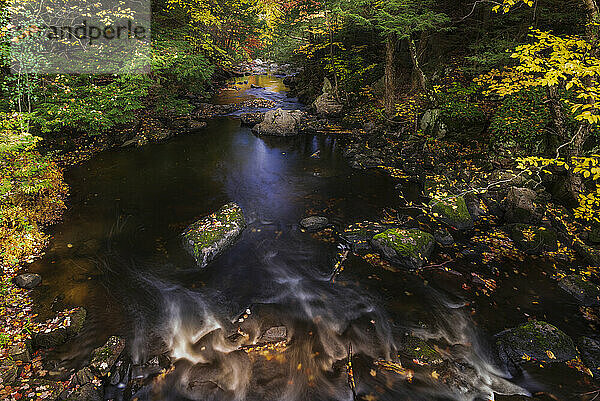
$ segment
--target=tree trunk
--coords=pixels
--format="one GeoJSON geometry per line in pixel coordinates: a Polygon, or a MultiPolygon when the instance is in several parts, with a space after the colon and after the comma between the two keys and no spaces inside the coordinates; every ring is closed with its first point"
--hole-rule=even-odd
{"type": "Polygon", "coordinates": [[[418,58],[418,54],[414,40],[411,38],[408,39],[409,49],[410,55],[414,70],[418,77],[421,88],[425,92],[432,107],[436,108],[440,105],[434,91],[429,85],[428,79],[423,71],[420,66],[418,58]]]}
{"type": "Polygon", "coordinates": [[[399,50],[399,42],[395,33],[391,33],[387,36],[386,43],[386,52],[384,78],[385,89],[384,96],[384,102],[385,112],[388,117],[393,117],[396,113],[395,107],[399,88],[399,77],[400,77],[398,56],[399,50]]]}

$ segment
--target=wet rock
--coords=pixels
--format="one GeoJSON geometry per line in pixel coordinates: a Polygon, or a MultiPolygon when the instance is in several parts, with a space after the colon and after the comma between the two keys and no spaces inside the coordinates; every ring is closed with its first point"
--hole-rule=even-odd
{"type": "Polygon", "coordinates": [[[3,385],[9,385],[14,382],[17,378],[18,374],[18,367],[15,361],[4,360],[0,362],[0,377],[3,385]]]}
{"type": "Polygon", "coordinates": [[[529,358],[541,362],[549,363],[569,361],[577,356],[577,351],[571,338],[563,332],[551,324],[541,321],[531,321],[520,326],[496,334],[496,345],[500,359],[511,371],[515,372],[517,366],[529,358]]]}
{"type": "Polygon", "coordinates": [[[75,373],[75,380],[78,385],[83,385],[87,383],[89,383],[93,381],[95,377],[90,368],[86,366],[75,373]]]}
{"type": "Polygon", "coordinates": [[[14,284],[19,287],[25,289],[29,290],[34,288],[40,284],[43,278],[38,274],[30,273],[26,273],[16,276],[14,279],[14,284]]]}
{"type": "Polygon", "coordinates": [[[600,377],[600,341],[587,337],[582,337],[578,339],[577,347],[581,354],[581,358],[586,367],[592,372],[594,378],[599,379],[600,377]]]}
{"type": "Polygon", "coordinates": [[[285,341],[287,341],[287,328],[284,326],[278,326],[276,327],[272,327],[266,330],[259,338],[256,344],[264,344],[275,343],[285,341]]]}
{"type": "Polygon", "coordinates": [[[412,335],[406,335],[400,342],[398,351],[410,361],[417,360],[422,363],[433,364],[437,364],[441,363],[443,359],[439,352],[437,352],[435,348],[431,346],[424,340],[412,335]]]}
{"type": "Polygon", "coordinates": [[[537,197],[536,192],[528,188],[511,187],[503,203],[503,206],[505,210],[504,219],[506,222],[513,223],[532,223],[540,220],[541,216],[540,209],[535,201],[537,197]]]}
{"type": "Polygon", "coordinates": [[[559,287],[574,297],[582,306],[600,306],[600,287],[589,281],[583,276],[574,274],[563,277],[559,282],[559,287]]]}
{"type": "Polygon", "coordinates": [[[316,232],[324,229],[329,226],[329,221],[326,217],[320,216],[311,216],[301,220],[299,224],[301,229],[305,231],[312,232],[316,232]]]}
{"type": "Polygon", "coordinates": [[[89,366],[92,372],[94,372],[99,376],[106,376],[114,366],[125,346],[125,340],[115,336],[111,336],[104,345],[94,350],[92,360],[89,366]]]}
{"type": "Polygon", "coordinates": [[[557,237],[556,230],[549,228],[532,226],[524,224],[514,224],[508,227],[509,235],[519,249],[529,254],[540,254],[548,251],[552,252],[558,249],[557,237]]]}
{"type": "Polygon", "coordinates": [[[459,230],[467,230],[473,228],[474,223],[473,219],[468,210],[466,205],[465,200],[462,196],[457,196],[442,200],[434,200],[430,203],[432,212],[436,217],[436,214],[444,224],[459,230]]]}
{"type": "Polygon", "coordinates": [[[303,111],[295,110],[290,111],[279,108],[278,109],[269,111],[265,114],[264,119],[261,123],[252,128],[252,131],[260,135],[287,136],[293,136],[298,134],[301,120],[305,117],[303,111]]]}
{"type": "Polygon", "coordinates": [[[451,234],[447,230],[443,229],[435,232],[434,235],[436,242],[442,246],[450,246],[454,244],[455,243],[454,239],[451,234]]]}
{"type": "Polygon", "coordinates": [[[182,235],[184,240],[184,245],[188,252],[193,256],[200,267],[204,267],[227,248],[234,243],[246,226],[246,221],[241,208],[236,203],[228,203],[216,212],[196,222],[186,229],[182,235]]]}
{"type": "Polygon", "coordinates": [[[360,254],[365,254],[371,251],[372,249],[370,241],[376,235],[385,231],[389,227],[377,223],[365,221],[365,222],[354,223],[343,230],[340,234],[341,238],[349,245],[353,253],[360,254]]]}
{"type": "Polygon", "coordinates": [[[427,258],[431,256],[435,243],[433,236],[430,234],[417,229],[396,229],[388,229],[382,233],[375,235],[371,241],[372,246],[388,261],[399,266],[409,269],[417,269],[423,266],[427,258]]]}
{"type": "Polygon", "coordinates": [[[93,383],[89,382],[80,387],[67,398],[67,401],[103,401],[102,391],[101,387],[97,387],[93,383]]]}
{"type": "Polygon", "coordinates": [[[265,117],[265,113],[259,112],[256,112],[252,113],[245,113],[240,115],[241,124],[249,126],[254,126],[263,122],[265,117]]]}

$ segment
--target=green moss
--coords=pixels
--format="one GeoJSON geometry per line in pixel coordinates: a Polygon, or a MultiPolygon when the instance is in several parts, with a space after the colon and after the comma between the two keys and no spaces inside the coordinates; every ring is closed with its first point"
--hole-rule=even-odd
{"type": "Polygon", "coordinates": [[[408,356],[413,359],[418,359],[423,362],[430,363],[437,360],[441,360],[441,355],[436,351],[434,347],[430,346],[427,342],[419,338],[412,336],[407,336],[404,341],[401,347],[401,351],[408,356]]]}
{"type": "Polygon", "coordinates": [[[212,215],[196,223],[190,227],[184,235],[187,238],[193,241],[194,250],[198,255],[202,249],[210,246],[224,237],[231,227],[232,224],[243,224],[244,220],[244,216],[242,210],[237,205],[229,204],[212,215]]]}
{"type": "Polygon", "coordinates": [[[388,229],[382,233],[378,234],[373,237],[374,240],[382,240],[391,248],[395,250],[399,255],[414,258],[419,257],[422,250],[428,247],[434,240],[432,235],[417,229],[396,229],[388,229]]]}
{"type": "Polygon", "coordinates": [[[455,197],[439,201],[435,199],[431,201],[431,208],[433,213],[438,215],[449,222],[460,222],[464,223],[471,222],[472,218],[467,208],[465,200],[462,196],[455,197]]]}

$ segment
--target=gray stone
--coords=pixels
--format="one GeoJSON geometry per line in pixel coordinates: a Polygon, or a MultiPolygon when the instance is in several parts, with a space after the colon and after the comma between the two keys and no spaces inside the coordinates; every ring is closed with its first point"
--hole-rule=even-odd
{"type": "Polygon", "coordinates": [[[318,216],[311,216],[301,220],[299,224],[302,230],[310,232],[316,232],[324,229],[328,227],[329,223],[328,219],[326,217],[318,216]]]}
{"type": "Polygon", "coordinates": [[[448,130],[446,124],[442,120],[441,113],[441,109],[429,109],[431,110],[426,110],[421,118],[420,125],[421,130],[427,135],[442,138],[447,134],[448,130]]]}
{"type": "Polygon", "coordinates": [[[216,212],[196,222],[186,229],[182,234],[184,245],[188,252],[193,256],[200,267],[205,267],[211,261],[223,252],[227,248],[234,243],[246,226],[246,221],[242,210],[236,203],[230,203],[225,205],[216,212]]]}
{"type": "Polygon", "coordinates": [[[450,233],[446,230],[441,230],[434,233],[434,237],[437,243],[438,243],[442,246],[450,246],[454,244],[455,243],[454,239],[450,233]]]}
{"type": "Polygon", "coordinates": [[[559,287],[573,296],[581,305],[588,306],[600,306],[600,287],[589,281],[580,275],[569,275],[562,278],[559,282],[559,287]]]}
{"type": "Polygon", "coordinates": [[[43,278],[38,274],[32,273],[26,273],[17,276],[14,278],[14,282],[18,287],[29,290],[34,288],[40,284],[43,278]]]}
{"type": "Polygon", "coordinates": [[[30,362],[30,355],[29,350],[26,344],[22,343],[14,345],[9,349],[8,354],[11,360],[15,361],[30,362]]]}
{"type": "Polygon", "coordinates": [[[553,252],[558,249],[557,234],[555,230],[551,228],[531,226],[524,224],[514,224],[508,227],[509,235],[517,247],[526,253],[534,255],[549,251],[553,252]]]}
{"type": "Polygon", "coordinates": [[[275,110],[271,110],[266,113],[263,121],[255,126],[252,130],[260,135],[285,136],[293,136],[299,133],[300,124],[306,115],[301,111],[295,110],[290,111],[279,108],[275,110]]]}

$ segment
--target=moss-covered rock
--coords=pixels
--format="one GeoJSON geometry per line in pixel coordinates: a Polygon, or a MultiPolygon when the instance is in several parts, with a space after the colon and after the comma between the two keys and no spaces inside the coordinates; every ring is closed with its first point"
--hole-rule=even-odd
{"type": "Polygon", "coordinates": [[[579,338],[577,343],[578,349],[581,354],[581,358],[586,367],[593,373],[593,377],[597,380],[600,380],[600,341],[591,338],[585,337],[579,338]]]}
{"type": "Polygon", "coordinates": [[[433,364],[441,363],[443,361],[442,357],[438,351],[424,340],[412,335],[406,335],[399,344],[399,348],[398,350],[400,354],[405,356],[410,360],[417,360],[422,363],[433,364]]]}
{"type": "Polygon", "coordinates": [[[565,362],[577,357],[578,353],[571,338],[559,329],[549,323],[541,321],[531,321],[518,327],[506,330],[496,335],[496,344],[499,356],[502,361],[509,369],[514,368],[521,363],[528,360],[533,360],[546,363],[565,362]]]}
{"type": "Polygon", "coordinates": [[[365,221],[352,224],[345,228],[340,234],[341,238],[351,247],[352,252],[359,254],[365,254],[371,251],[372,249],[370,241],[373,237],[389,228],[379,223],[365,221]]]}
{"type": "Polygon", "coordinates": [[[473,219],[468,210],[465,200],[462,196],[453,197],[443,200],[433,200],[430,202],[432,213],[444,223],[458,230],[464,230],[471,229],[474,223],[473,219]]]}
{"type": "Polygon", "coordinates": [[[423,266],[427,258],[431,256],[435,242],[432,235],[417,229],[403,229],[396,228],[389,229],[379,234],[375,235],[371,241],[372,246],[388,261],[399,266],[411,269],[417,269],[423,266]]]}
{"type": "Polygon", "coordinates": [[[581,305],[588,306],[596,306],[600,305],[600,287],[590,281],[583,276],[574,274],[563,277],[559,282],[559,287],[573,296],[581,305]]]}
{"type": "Polygon", "coordinates": [[[231,203],[224,206],[216,212],[194,223],[183,232],[184,245],[188,252],[193,256],[200,267],[204,267],[211,261],[220,254],[236,240],[246,226],[246,221],[241,208],[236,203],[231,203]]]}
{"type": "Polygon", "coordinates": [[[543,227],[539,227],[523,224],[514,224],[508,227],[509,236],[514,242],[517,247],[523,251],[530,254],[540,254],[549,251],[554,251],[558,250],[557,235],[554,229],[543,227]]]}
{"type": "Polygon", "coordinates": [[[112,368],[125,347],[125,340],[115,336],[111,336],[104,345],[94,350],[92,360],[89,366],[91,370],[99,376],[106,376],[112,368]]]}

